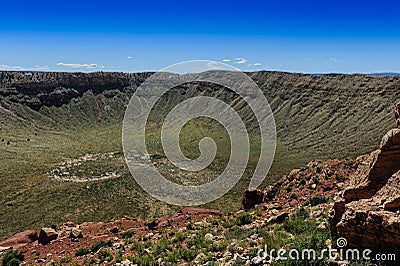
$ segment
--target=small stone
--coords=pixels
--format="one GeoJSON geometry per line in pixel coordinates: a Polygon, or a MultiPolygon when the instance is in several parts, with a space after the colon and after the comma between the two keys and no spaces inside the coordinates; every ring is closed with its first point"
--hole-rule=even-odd
{"type": "Polygon", "coordinates": [[[48,266],[55,266],[56,264],[54,260],[53,260],[49,262],[45,265],[48,266]]]}
{"type": "Polygon", "coordinates": [[[236,252],[239,254],[243,254],[244,250],[244,248],[239,246],[239,247],[236,248],[236,252]]]}
{"type": "Polygon", "coordinates": [[[75,227],[75,226],[74,222],[68,221],[70,222],[67,222],[64,224],[65,226],[70,228],[75,227]]]}
{"type": "Polygon", "coordinates": [[[143,252],[143,254],[147,255],[151,253],[150,249],[144,249],[143,252]]]}
{"type": "Polygon", "coordinates": [[[336,186],[338,189],[343,189],[345,185],[345,183],[341,182],[339,183],[337,183],[336,186]]]}
{"type": "Polygon", "coordinates": [[[227,259],[232,257],[232,253],[228,251],[224,253],[223,257],[227,259]]]}
{"type": "Polygon", "coordinates": [[[252,235],[251,235],[250,239],[252,240],[256,240],[258,238],[258,234],[254,234],[252,235]]]}
{"type": "Polygon", "coordinates": [[[197,264],[201,264],[199,263],[207,256],[203,253],[199,253],[193,261],[193,263],[197,264]]]}
{"type": "Polygon", "coordinates": [[[214,238],[214,237],[211,233],[207,233],[206,235],[205,233],[205,239],[207,240],[211,240],[211,242],[214,238]]]}
{"type": "Polygon", "coordinates": [[[132,263],[130,260],[127,259],[123,261],[122,260],[121,265],[125,266],[129,266],[133,264],[132,263]]]}
{"type": "Polygon", "coordinates": [[[119,249],[122,245],[122,243],[120,242],[116,242],[118,243],[115,243],[111,246],[115,249],[119,249]]]}
{"type": "Polygon", "coordinates": [[[324,222],[320,223],[318,226],[318,230],[323,231],[327,230],[326,229],[326,226],[324,222]]]}

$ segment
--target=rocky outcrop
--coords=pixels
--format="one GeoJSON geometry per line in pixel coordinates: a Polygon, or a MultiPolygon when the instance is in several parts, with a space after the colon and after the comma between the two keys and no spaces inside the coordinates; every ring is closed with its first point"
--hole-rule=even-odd
{"type": "Polygon", "coordinates": [[[81,96],[88,91],[92,91],[95,95],[108,90],[123,90],[132,85],[136,86],[142,83],[151,73],[139,73],[134,75],[119,73],[106,73],[102,72],[88,73],[79,73],[21,72],[0,72],[0,98],[4,98],[12,102],[20,103],[26,105],[35,110],[39,110],[43,106],[60,106],[68,102],[72,99],[81,96]]]}
{"type": "Polygon", "coordinates": [[[54,229],[50,228],[42,228],[40,232],[38,240],[40,244],[46,245],[47,244],[56,239],[57,239],[58,235],[58,234],[54,229]]]}
{"type": "Polygon", "coordinates": [[[352,176],[357,168],[357,164],[352,160],[330,160],[325,162],[321,161],[312,161],[306,166],[300,169],[294,169],[287,175],[277,182],[270,186],[265,190],[247,190],[242,197],[242,209],[247,210],[253,208],[257,205],[276,205],[280,206],[289,205],[295,207],[303,203],[308,199],[315,196],[319,196],[330,197],[342,189],[348,181],[350,176],[352,176]]]}
{"type": "Polygon", "coordinates": [[[218,217],[222,215],[221,211],[210,209],[196,208],[192,207],[188,207],[182,209],[178,212],[171,215],[160,216],[159,218],[148,223],[147,227],[151,230],[158,230],[164,227],[175,225],[183,224],[190,220],[196,220],[205,218],[210,217],[218,217]]]}
{"type": "Polygon", "coordinates": [[[70,233],[70,237],[74,239],[83,238],[83,234],[81,230],[77,228],[73,228],[70,233]]]}
{"type": "Polygon", "coordinates": [[[264,202],[265,198],[265,192],[257,189],[252,189],[254,190],[246,190],[243,196],[242,197],[242,207],[244,210],[248,210],[254,207],[259,204],[264,202]]]}
{"type": "Polygon", "coordinates": [[[353,248],[367,248],[377,252],[384,252],[397,253],[400,245],[400,133],[400,129],[392,129],[383,137],[379,150],[372,152],[369,156],[358,157],[359,167],[352,184],[337,197],[333,208],[330,214],[330,219],[331,233],[333,238],[343,237],[347,239],[348,247],[353,248]]]}
{"type": "Polygon", "coordinates": [[[35,242],[38,238],[38,234],[36,231],[32,230],[28,230],[16,234],[10,238],[4,241],[0,242],[0,247],[7,248],[19,249],[27,245],[27,244],[35,242]]]}

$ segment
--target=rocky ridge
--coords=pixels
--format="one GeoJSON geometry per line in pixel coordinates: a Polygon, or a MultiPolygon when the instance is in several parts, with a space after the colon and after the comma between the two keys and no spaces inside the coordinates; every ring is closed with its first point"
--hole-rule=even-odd
{"type": "Polygon", "coordinates": [[[363,156],[358,159],[361,163],[350,186],[340,193],[336,199],[330,218],[331,230],[333,238],[346,237],[348,247],[370,249],[376,252],[392,252],[399,253],[400,239],[400,138],[400,129],[396,128],[389,131],[383,138],[380,145],[380,149],[373,152],[369,155],[363,156]]]}

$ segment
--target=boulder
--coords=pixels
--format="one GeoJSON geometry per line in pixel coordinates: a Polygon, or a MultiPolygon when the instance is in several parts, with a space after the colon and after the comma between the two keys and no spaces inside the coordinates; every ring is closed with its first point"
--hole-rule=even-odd
{"type": "Polygon", "coordinates": [[[252,190],[246,190],[242,198],[242,207],[244,210],[248,210],[254,207],[259,204],[264,202],[265,194],[263,191],[256,189],[252,190]]]}
{"type": "Polygon", "coordinates": [[[274,216],[269,219],[268,218],[268,223],[271,224],[280,224],[284,222],[285,220],[289,218],[289,213],[287,212],[283,212],[278,215],[274,216]]]}
{"type": "Polygon", "coordinates": [[[335,183],[333,181],[327,180],[329,181],[321,182],[320,187],[325,191],[329,191],[334,189],[335,187],[335,183]]]}
{"type": "Polygon", "coordinates": [[[73,228],[70,233],[70,238],[76,239],[81,238],[83,238],[83,234],[81,230],[77,228],[73,228]]]}
{"type": "Polygon", "coordinates": [[[51,228],[42,228],[39,234],[38,240],[40,244],[46,245],[47,244],[56,239],[57,239],[58,235],[57,231],[51,228]]]}
{"type": "Polygon", "coordinates": [[[38,238],[38,234],[36,231],[32,230],[28,230],[16,234],[10,238],[4,241],[0,242],[0,247],[5,247],[3,248],[11,247],[14,249],[19,249],[25,246],[30,243],[35,242],[38,238]]]}

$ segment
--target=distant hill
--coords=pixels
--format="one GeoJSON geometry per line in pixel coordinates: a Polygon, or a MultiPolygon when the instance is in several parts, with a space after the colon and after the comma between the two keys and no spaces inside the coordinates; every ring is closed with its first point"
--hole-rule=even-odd
{"type": "Polygon", "coordinates": [[[378,76],[396,76],[400,75],[400,73],[390,72],[385,72],[381,73],[373,73],[369,75],[378,76]]]}

